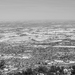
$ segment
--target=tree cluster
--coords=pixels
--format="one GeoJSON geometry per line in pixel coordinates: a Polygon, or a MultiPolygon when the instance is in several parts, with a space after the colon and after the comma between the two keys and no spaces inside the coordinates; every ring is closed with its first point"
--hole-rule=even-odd
{"type": "Polygon", "coordinates": [[[73,66],[66,68],[63,66],[59,67],[61,66],[52,66],[49,68],[48,68],[44,66],[40,66],[34,69],[29,68],[24,71],[24,69],[22,72],[12,73],[6,74],[9,75],[75,75],[75,66],[73,66]]]}

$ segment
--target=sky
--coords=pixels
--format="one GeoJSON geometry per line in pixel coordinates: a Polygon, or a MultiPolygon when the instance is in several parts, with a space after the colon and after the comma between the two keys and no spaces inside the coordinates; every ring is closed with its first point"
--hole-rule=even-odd
{"type": "Polygon", "coordinates": [[[75,0],[0,0],[0,21],[17,21],[32,20],[75,20],[75,0]]]}

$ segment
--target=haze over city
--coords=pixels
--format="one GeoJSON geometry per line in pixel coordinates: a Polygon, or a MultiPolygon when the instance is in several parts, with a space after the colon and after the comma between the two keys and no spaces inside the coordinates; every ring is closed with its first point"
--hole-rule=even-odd
{"type": "Polygon", "coordinates": [[[75,0],[0,0],[0,75],[75,75],[75,0]]]}
{"type": "Polygon", "coordinates": [[[75,20],[75,0],[0,0],[0,21],[17,21],[32,20],[75,20]]]}

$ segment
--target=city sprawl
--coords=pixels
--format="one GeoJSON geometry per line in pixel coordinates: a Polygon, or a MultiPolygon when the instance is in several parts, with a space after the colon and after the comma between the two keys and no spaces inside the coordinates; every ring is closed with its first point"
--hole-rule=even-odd
{"type": "MultiPolygon", "coordinates": [[[[15,23],[17,22],[11,23],[0,23],[0,64],[4,63],[2,67],[0,68],[0,72],[5,75],[5,74],[10,75],[11,72],[12,74],[13,75],[14,72],[18,72],[20,73],[28,68],[32,68],[32,70],[35,69],[40,66],[44,66],[44,67],[48,68],[52,66],[56,66],[63,67],[61,66],[65,67],[64,70],[69,70],[69,67],[73,67],[71,66],[75,65],[75,25],[74,27],[75,23],[74,21],[72,22],[28,22],[23,22],[15,23]]],[[[41,72],[40,71],[39,75],[48,75],[50,74],[45,74],[47,73],[44,74],[41,72]]],[[[38,75],[38,72],[37,74],[26,74],[29,75],[38,75]]],[[[72,74],[67,74],[66,72],[66,75],[74,75],[72,74]]],[[[61,74],[56,74],[57,75],[63,75],[65,74],[61,74]]],[[[50,75],[56,75],[54,74],[55,73],[51,74],[50,75]]],[[[19,75],[20,74],[15,74],[15,75],[19,75]]],[[[21,75],[23,75],[22,73],[21,75]]],[[[25,73],[24,75],[26,75],[25,73]]],[[[70,69],[71,71],[71,68],[70,69]]]]}

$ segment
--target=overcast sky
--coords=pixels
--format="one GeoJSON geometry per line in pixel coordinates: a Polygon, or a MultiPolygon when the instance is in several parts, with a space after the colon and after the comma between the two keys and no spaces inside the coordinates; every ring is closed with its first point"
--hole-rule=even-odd
{"type": "Polygon", "coordinates": [[[22,20],[20,21],[27,20],[75,20],[75,0],[0,0],[0,21],[15,21],[22,20]]]}

